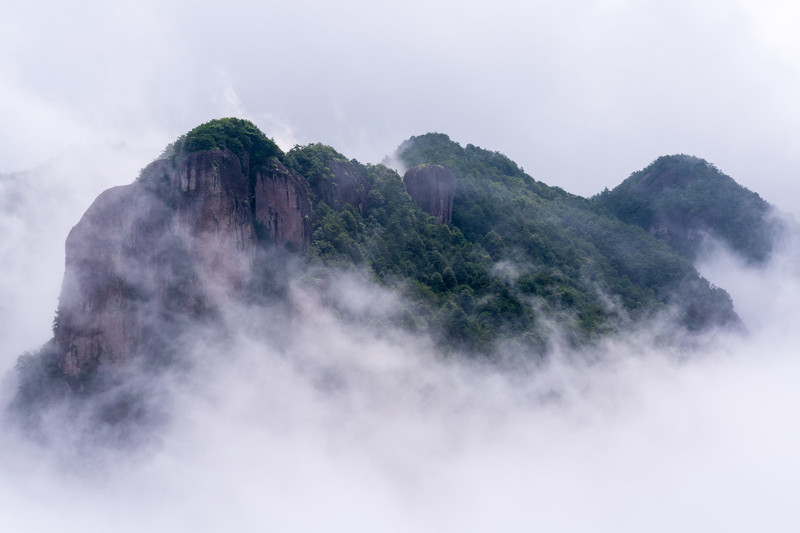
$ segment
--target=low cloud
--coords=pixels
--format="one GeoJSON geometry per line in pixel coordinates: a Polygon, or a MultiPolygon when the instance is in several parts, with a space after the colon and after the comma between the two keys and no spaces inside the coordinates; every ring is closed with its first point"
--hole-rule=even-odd
{"type": "MultiPolygon", "coordinates": [[[[91,439],[92,423],[59,405],[47,413],[48,441],[35,441],[4,425],[0,435],[0,529],[7,531],[313,531],[326,530],[433,531],[794,531],[799,523],[800,461],[798,330],[800,286],[796,246],[789,242],[770,264],[756,270],[719,249],[699,265],[704,276],[730,292],[749,335],[705,338],[696,351],[664,347],[649,328],[611,339],[586,354],[560,350],[545,364],[498,368],[452,354],[441,358],[424,339],[395,328],[392,313],[399,296],[358,279],[343,277],[330,289],[336,312],[299,293],[295,334],[286,340],[267,325],[273,317],[266,309],[228,309],[232,337],[218,344],[198,330],[184,347],[195,368],[133,385],[149,389],[148,405],[164,416],[130,448],[91,439]]],[[[65,236],[101,189],[128,182],[170,141],[203,121],[233,113],[251,118],[286,150],[296,143],[323,142],[365,162],[377,162],[405,138],[432,130],[506,154],[539,179],[585,196],[613,186],[664,152],[700,155],[783,209],[796,213],[798,92],[796,9],[783,2],[682,2],[486,3],[416,2],[387,6],[377,3],[257,5],[144,1],[133,5],[96,2],[29,4],[13,1],[0,20],[0,343],[0,402],[6,406],[15,392],[15,358],[47,341],[63,273],[65,236]],[[110,140],[128,142],[128,150],[80,147],[110,140]]]]}
{"type": "MultiPolygon", "coordinates": [[[[753,531],[790,531],[800,518],[793,498],[798,489],[800,431],[794,421],[800,398],[796,385],[800,370],[796,356],[798,311],[784,301],[800,284],[787,256],[779,253],[765,270],[749,270],[723,254],[706,260],[706,272],[728,272],[732,295],[745,295],[736,305],[751,331],[747,337],[718,334],[695,353],[657,345],[647,330],[609,339],[587,353],[558,351],[544,364],[504,369],[454,354],[442,358],[425,338],[411,337],[391,322],[401,297],[355,276],[333,277],[326,292],[327,305],[305,286],[292,289],[295,313],[290,336],[278,339],[270,309],[232,306],[223,314],[231,336],[214,340],[200,330],[188,334],[185,349],[192,363],[192,371],[165,375],[148,383],[149,401],[166,415],[164,423],[146,433],[137,448],[74,441],[75,435],[93,428],[61,427],[65,420],[81,421],[55,408],[48,421],[51,439],[44,445],[4,430],[0,455],[2,522],[9,530],[156,531],[283,530],[481,531],[529,528],[564,531],[753,531]]],[[[14,380],[6,379],[4,395],[7,399],[14,380]]]]}

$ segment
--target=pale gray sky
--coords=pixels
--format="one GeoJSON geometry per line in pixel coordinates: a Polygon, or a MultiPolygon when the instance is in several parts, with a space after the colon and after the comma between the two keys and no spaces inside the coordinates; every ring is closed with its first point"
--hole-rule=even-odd
{"type": "Polygon", "coordinates": [[[791,201],[799,193],[800,95],[800,36],[800,8],[788,0],[630,1],[618,0],[470,2],[445,0],[244,2],[130,1],[29,2],[6,0],[0,30],[0,173],[28,168],[76,143],[125,143],[155,156],[163,145],[198,124],[215,117],[234,115],[250,118],[288,149],[295,143],[323,142],[365,162],[377,162],[408,136],[437,130],[464,144],[472,143],[507,154],[536,178],[578,194],[591,195],[617,183],[661,154],[683,152],[703,157],[785,210],[797,211],[791,201]]]}

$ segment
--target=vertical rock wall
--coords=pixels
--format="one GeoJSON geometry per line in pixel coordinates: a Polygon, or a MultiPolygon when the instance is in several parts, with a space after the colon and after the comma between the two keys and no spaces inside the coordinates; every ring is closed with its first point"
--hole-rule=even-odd
{"type": "Polygon", "coordinates": [[[238,157],[226,149],[183,154],[174,161],[158,160],[144,170],[141,179],[130,185],[112,188],[99,196],[69,234],[66,244],[66,266],[55,329],[58,365],[67,378],[79,378],[121,361],[141,357],[157,358],[186,323],[211,314],[224,297],[243,295],[252,282],[253,261],[260,237],[301,249],[311,241],[310,196],[305,179],[274,160],[255,172],[255,181],[247,176],[238,157]],[[259,235],[259,224],[266,228],[266,235],[259,235]]]}
{"type": "Polygon", "coordinates": [[[449,168],[438,165],[422,165],[408,170],[405,174],[403,179],[407,193],[411,196],[424,211],[436,218],[438,223],[450,223],[452,219],[453,203],[456,186],[456,178],[453,172],[449,168]]]}
{"type": "Polygon", "coordinates": [[[255,188],[255,220],[264,227],[270,240],[280,245],[291,244],[299,250],[310,244],[312,229],[312,213],[309,188],[307,181],[297,173],[289,170],[277,161],[273,161],[266,167],[257,173],[255,188]]]}

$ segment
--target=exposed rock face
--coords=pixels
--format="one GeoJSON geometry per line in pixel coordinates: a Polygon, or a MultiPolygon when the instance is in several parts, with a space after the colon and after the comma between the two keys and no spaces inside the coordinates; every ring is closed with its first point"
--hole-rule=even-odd
{"type": "Polygon", "coordinates": [[[424,211],[436,218],[438,223],[450,223],[452,219],[453,203],[456,186],[456,177],[450,168],[438,165],[423,165],[409,169],[405,174],[403,180],[408,193],[424,211]]]}
{"type": "Polygon", "coordinates": [[[239,157],[224,149],[181,155],[175,162],[160,159],[148,167],[138,182],[102,192],[70,233],[66,243],[66,270],[60,298],[55,339],[60,370],[69,378],[81,378],[100,368],[136,357],[157,357],[178,330],[182,321],[212,314],[219,299],[243,294],[251,283],[254,257],[260,238],[280,245],[289,244],[300,249],[309,243],[311,232],[309,188],[304,179],[274,159],[255,173],[255,183],[244,173],[239,157]]]}
{"type": "Polygon", "coordinates": [[[349,161],[343,160],[330,159],[324,164],[330,172],[330,179],[318,180],[316,185],[315,192],[318,201],[324,202],[335,209],[340,210],[347,204],[355,206],[363,216],[365,210],[370,186],[357,166],[349,161]]]}
{"type": "Polygon", "coordinates": [[[708,218],[713,220],[714,214],[710,213],[706,220],[688,217],[680,213],[667,213],[659,212],[652,215],[652,222],[648,229],[650,234],[668,243],[688,257],[693,258],[703,243],[713,233],[714,222],[709,222],[708,218]]]}
{"type": "Polygon", "coordinates": [[[250,204],[251,198],[247,176],[243,172],[239,159],[229,151],[216,150],[189,154],[182,159],[177,169],[166,169],[170,178],[170,191],[178,192],[175,204],[176,213],[171,229],[203,275],[211,277],[228,291],[239,288],[246,283],[249,272],[248,263],[252,256],[256,242],[256,236],[250,204]]]}
{"type": "Polygon", "coordinates": [[[367,198],[370,187],[359,169],[352,163],[348,161],[341,161],[333,160],[328,162],[328,167],[334,175],[334,180],[336,191],[333,206],[339,210],[347,203],[351,204],[357,208],[362,215],[366,206],[367,198]]]}
{"type": "Polygon", "coordinates": [[[308,183],[304,178],[295,172],[289,170],[277,161],[270,161],[267,167],[258,172],[255,185],[255,220],[265,228],[270,240],[278,244],[290,244],[300,250],[310,243],[312,231],[312,211],[308,183]]]}
{"type": "MultiPolygon", "coordinates": [[[[66,376],[77,377],[95,369],[101,362],[112,363],[138,351],[148,333],[146,323],[163,308],[162,296],[169,293],[173,300],[177,295],[171,293],[176,281],[162,271],[155,277],[153,269],[158,263],[175,264],[173,254],[180,253],[168,242],[177,238],[171,230],[173,216],[168,207],[151,191],[139,184],[112,188],[101,194],[70,233],[66,243],[66,269],[60,297],[55,340],[60,349],[58,364],[66,376]]],[[[184,304],[202,305],[200,299],[189,290],[184,290],[184,304]]],[[[187,288],[192,285],[190,276],[185,276],[187,288]]]]}

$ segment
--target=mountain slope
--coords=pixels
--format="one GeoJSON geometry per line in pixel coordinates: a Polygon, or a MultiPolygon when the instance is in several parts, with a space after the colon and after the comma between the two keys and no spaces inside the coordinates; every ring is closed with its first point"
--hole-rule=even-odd
{"type": "Polygon", "coordinates": [[[589,333],[603,331],[621,318],[620,313],[637,318],[648,316],[667,305],[677,306],[684,326],[695,329],[736,321],[729,298],[723,290],[712,287],[700,277],[690,263],[637,227],[623,223],[600,212],[587,200],[534,180],[505,156],[470,145],[462,147],[441,133],[411,138],[399,148],[398,157],[409,166],[432,162],[452,168],[458,179],[453,211],[453,225],[461,230],[467,239],[482,244],[496,262],[508,262],[514,266],[516,293],[542,299],[552,308],[567,310],[577,316],[579,330],[589,333]]]}
{"type": "Polygon", "coordinates": [[[651,234],[666,242],[683,256],[694,261],[708,237],[720,241],[751,263],[762,263],[767,259],[783,229],[780,223],[771,216],[771,206],[756,194],[743,187],[703,159],[684,155],[662,156],[647,167],[634,173],[611,191],[607,190],[592,199],[594,203],[627,223],[638,225],[651,234]]]}

